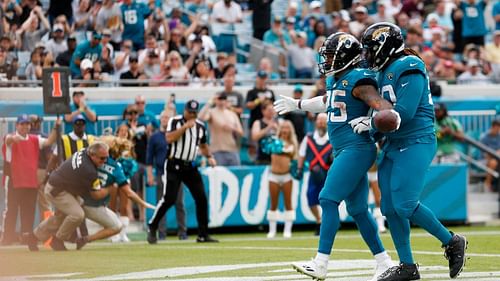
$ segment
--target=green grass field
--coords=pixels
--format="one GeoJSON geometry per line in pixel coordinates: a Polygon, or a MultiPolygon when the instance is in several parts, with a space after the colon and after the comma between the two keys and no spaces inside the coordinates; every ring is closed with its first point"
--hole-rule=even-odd
{"type": "MultiPolygon", "coordinates": [[[[294,261],[308,260],[315,255],[318,238],[312,235],[311,231],[294,232],[292,239],[265,239],[265,233],[227,234],[214,235],[221,243],[196,244],[193,240],[181,241],[172,236],[156,245],[147,245],[144,234],[134,236],[136,241],[128,244],[94,243],[87,245],[82,251],[74,251],[74,245],[67,245],[71,250],[64,252],[56,252],[43,248],[38,252],[30,253],[25,247],[17,246],[0,248],[0,280],[239,280],[311,280],[293,271],[289,264],[294,261]]],[[[500,227],[453,227],[452,231],[465,234],[469,241],[469,259],[459,280],[500,280],[500,227]]],[[[373,272],[372,268],[374,264],[370,253],[356,230],[341,230],[337,236],[329,267],[328,280],[346,280],[353,281],[369,279],[373,272]]],[[[443,252],[438,241],[419,229],[412,229],[412,243],[416,260],[420,265],[422,280],[448,280],[447,262],[443,256],[443,252]]],[[[393,259],[398,260],[389,234],[382,234],[382,240],[393,259]]]]}

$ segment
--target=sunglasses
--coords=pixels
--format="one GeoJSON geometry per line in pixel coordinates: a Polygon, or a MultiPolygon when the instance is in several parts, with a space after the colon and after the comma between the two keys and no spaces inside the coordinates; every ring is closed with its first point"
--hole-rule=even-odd
{"type": "Polygon", "coordinates": [[[136,101],[135,104],[145,104],[145,102],[143,101],[136,101]]]}
{"type": "Polygon", "coordinates": [[[98,157],[98,159],[102,161],[105,161],[109,158],[106,156],[102,157],[98,157]]]}
{"type": "Polygon", "coordinates": [[[138,114],[138,112],[136,111],[129,111],[125,113],[129,114],[138,114]]]}
{"type": "Polygon", "coordinates": [[[74,124],[78,126],[81,126],[85,125],[85,122],[81,121],[76,121],[74,124]]]}
{"type": "Polygon", "coordinates": [[[130,45],[123,45],[124,48],[130,49],[133,47],[130,45]]]}

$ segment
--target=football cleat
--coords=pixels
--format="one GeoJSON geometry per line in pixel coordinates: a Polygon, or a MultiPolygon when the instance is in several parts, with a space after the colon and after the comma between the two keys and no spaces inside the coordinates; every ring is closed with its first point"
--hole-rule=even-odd
{"type": "Polygon", "coordinates": [[[88,242],[89,244],[88,236],[84,236],[82,237],[78,237],[75,242],[76,244],[76,250],[81,250],[88,242]]]}
{"type": "Polygon", "coordinates": [[[68,249],[65,246],[63,241],[59,239],[54,236],[53,235],[50,243],[50,247],[55,251],[65,251],[68,249]]]}
{"type": "Polygon", "coordinates": [[[151,244],[156,244],[157,242],[156,229],[155,229],[150,225],[148,225],[147,238],[148,243],[151,244]]]}
{"type": "Polygon", "coordinates": [[[401,263],[400,265],[392,267],[388,269],[377,278],[377,281],[403,281],[416,280],[420,280],[420,275],[418,269],[418,264],[405,264],[401,263]]]}
{"type": "Polygon", "coordinates": [[[369,281],[377,281],[378,277],[380,276],[389,269],[395,266],[395,265],[389,256],[388,258],[382,261],[383,262],[378,262],[376,265],[375,272],[373,276],[369,281]]]}
{"type": "Polygon", "coordinates": [[[445,249],[444,256],[449,262],[449,272],[450,278],[456,278],[460,274],[463,269],[465,265],[466,260],[465,253],[467,248],[468,242],[466,237],[457,234],[453,234],[453,232],[451,232],[453,236],[449,244],[444,247],[445,249]]]}
{"type": "Polygon", "coordinates": [[[203,235],[205,236],[198,236],[196,240],[196,242],[201,243],[216,243],[220,242],[216,239],[215,239],[208,235],[203,235]]]}
{"type": "Polygon", "coordinates": [[[298,272],[313,278],[313,280],[325,280],[327,273],[327,263],[325,263],[319,262],[314,259],[310,260],[312,261],[306,262],[292,263],[292,267],[298,272]]]}

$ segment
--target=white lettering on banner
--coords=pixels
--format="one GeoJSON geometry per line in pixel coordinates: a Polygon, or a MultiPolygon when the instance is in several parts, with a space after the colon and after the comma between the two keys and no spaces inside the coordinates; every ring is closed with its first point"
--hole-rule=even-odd
{"type": "Polygon", "coordinates": [[[208,176],[210,189],[209,197],[210,207],[210,227],[216,227],[224,225],[225,220],[229,217],[234,210],[238,202],[239,192],[239,182],[236,176],[230,171],[226,167],[218,167],[203,169],[203,173],[208,176]],[[227,194],[223,205],[222,203],[223,199],[222,197],[224,185],[227,187],[227,194]]]}
{"type": "Polygon", "coordinates": [[[249,206],[250,202],[250,197],[253,179],[253,174],[251,173],[244,177],[241,191],[240,202],[240,212],[243,219],[246,223],[254,225],[262,222],[265,216],[267,209],[268,204],[269,190],[268,173],[269,167],[266,167],[262,173],[259,189],[257,201],[253,209],[251,211],[249,206]]]}
{"type": "MultiPolygon", "coordinates": [[[[302,187],[300,191],[300,208],[305,219],[311,221],[315,221],[314,215],[312,213],[308,205],[307,195],[309,178],[310,176],[310,172],[305,172],[303,176],[302,183],[302,187]]],[[[299,184],[298,185],[299,181],[294,180],[294,192],[297,192],[299,184]]],[[[293,205],[293,206],[297,206],[297,205],[296,201],[293,205]]],[[[321,210],[321,207],[318,208],[321,210]]],[[[296,198],[296,196],[293,197],[296,198]]]]}
{"type": "MultiPolygon", "coordinates": [[[[264,222],[269,202],[269,185],[268,178],[269,166],[262,171],[258,187],[258,191],[252,190],[254,178],[257,173],[253,172],[248,173],[242,180],[241,189],[240,193],[240,179],[229,169],[225,167],[216,167],[214,168],[201,169],[202,174],[208,177],[209,193],[209,205],[210,227],[217,227],[224,226],[227,219],[236,211],[239,205],[240,214],[243,220],[247,224],[254,225],[259,224],[264,222]],[[251,194],[257,192],[257,200],[253,207],[250,204],[251,194]],[[227,191],[223,198],[224,187],[227,191]]],[[[307,194],[308,186],[309,172],[305,172],[302,182],[293,179],[292,201],[292,205],[298,215],[301,213],[306,220],[314,223],[315,219],[308,205],[307,194]]],[[[345,221],[349,216],[344,200],[339,206],[339,215],[341,221],[345,221]]],[[[370,190],[368,201],[369,206],[373,205],[374,200],[370,190]]],[[[284,210],[279,210],[279,216],[282,217],[284,210]]]]}

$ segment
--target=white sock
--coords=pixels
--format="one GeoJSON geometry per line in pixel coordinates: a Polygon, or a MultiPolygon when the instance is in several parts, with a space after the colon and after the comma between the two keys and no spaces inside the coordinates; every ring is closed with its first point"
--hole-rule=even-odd
{"type": "Polygon", "coordinates": [[[129,224],[129,218],[126,216],[121,216],[120,219],[123,225],[122,229],[120,233],[120,237],[123,239],[124,239],[128,240],[127,233],[127,228],[129,224]]]}
{"type": "Polygon", "coordinates": [[[291,233],[293,224],[293,221],[285,221],[284,224],[284,233],[291,233]]]}
{"type": "Polygon", "coordinates": [[[330,255],[317,252],[315,259],[317,261],[322,263],[327,264],[329,260],[329,257],[330,255]]]}
{"type": "Polygon", "coordinates": [[[374,256],[377,263],[381,263],[385,261],[390,260],[391,258],[386,251],[384,251],[375,255],[374,256]]]}
{"type": "Polygon", "coordinates": [[[269,221],[269,233],[276,233],[277,229],[277,221],[272,220],[274,221],[269,221]]]}

